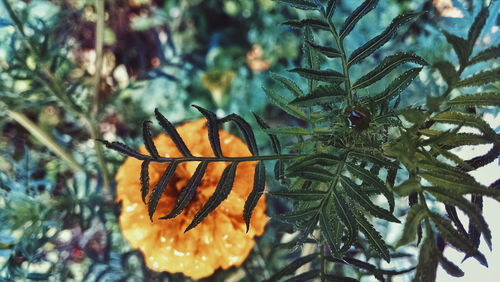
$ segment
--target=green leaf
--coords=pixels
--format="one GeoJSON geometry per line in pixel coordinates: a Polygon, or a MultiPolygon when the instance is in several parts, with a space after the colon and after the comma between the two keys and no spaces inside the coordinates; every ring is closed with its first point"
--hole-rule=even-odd
{"type": "Polygon", "coordinates": [[[160,124],[170,137],[178,149],[183,155],[184,156],[188,157],[192,156],[192,155],[182,139],[177,131],[173,125],[160,113],[158,109],[155,109],[155,116],[159,124],[160,124]]]}
{"type": "Polygon", "coordinates": [[[291,224],[296,224],[299,222],[305,222],[310,221],[312,217],[316,216],[318,214],[319,206],[314,206],[312,207],[295,210],[294,211],[282,214],[276,215],[273,218],[286,223],[291,224]]]}
{"type": "Polygon", "coordinates": [[[314,49],[324,55],[330,58],[335,58],[340,57],[340,52],[336,49],[335,48],[318,45],[312,42],[308,41],[307,40],[307,44],[314,49]]]}
{"type": "Polygon", "coordinates": [[[416,125],[420,125],[424,123],[427,119],[429,114],[422,110],[418,109],[409,108],[405,108],[398,111],[407,121],[412,123],[416,125]]]}
{"type": "Polygon", "coordinates": [[[474,21],[469,30],[467,39],[469,46],[469,50],[470,48],[471,52],[485,24],[489,14],[489,10],[488,7],[483,7],[482,9],[475,18],[474,21]]]}
{"type": "MultiPolygon", "coordinates": [[[[273,134],[267,134],[271,141],[272,145],[273,152],[278,155],[282,154],[281,153],[281,146],[278,138],[273,134]]],[[[265,130],[270,128],[264,120],[254,113],[253,112],[254,117],[256,120],[256,121],[262,130],[265,130]]]]}
{"type": "Polygon", "coordinates": [[[469,238],[460,232],[454,229],[450,222],[441,216],[437,214],[430,212],[430,217],[440,232],[444,240],[463,252],[477,259],[482,265],[487,265],[487,262],[483,254],[478,251],[469,239],[469,238]]]}
{"type": "Polygon", "coordinates": [[[394,209],[394,197],[393,195],[382,181],[375,175],[361,167],[360,167],[348,162],[344,164],[349,172],[363,180],[363,185],[369,184],[375,188],[379,191],[385,196],[389,203],[391,213],[394,209]]]}
{"type": "Polygon", "coordinates": [[[466,78],[457,82],[455,86],[458,88],[463,87],[479,86],[494,82],[500,81],[500,67],[499,67],[492,70],[486,71],[481,72],[474,75],[466,78]]]}
{"type": "Polygon", "coordinates": [[[339,219],[336,214],[336,211],[334,207],[330,202],[328,198],[327,201],[322,207],[320,215],[320,225],[321,233],[326,240],[333,256],[337,258],[342,258],[342,254],[340,252],[340,244],[343,231],[339,219]]]}
{"type": "Polygon", "coordinates": [[[427,236],[424,240],[420,251],[416,273],[413,282],[423,282],[436,281],[436,276],[437,268],[438,264],[439,252],[436,247],[434,242],[434,238],[427,236]]]}
{"type": "Polygon", "coordinates": [[[297,118],[308,121],[308,118],[304,112],[299,108],[288,104],[290,103],[283,98],[283,97],[272,90],[265,88],[263,88],[269,100],[278,107],[289,114],[297,118]]]}
{"type": "Polygon", "coordinates": [[[348,178],[342,175],[340,179],[341,180],[342,186],[347,193],[350,197],[350,198],[355,200],[358,204],[373,215],[380,218],[384,219],[388,221],[395,222],[399,223],[400,221],[396,218],[389,212],[375,205],[369,198],[366,194],[358,185],[348,178]]]}
{"type": "Polygon", "coordinates": [[[280,82],[284,86],[296,97],[300,97],[305,95],[298,85],[295,82],[284,77],[274,73],[271,73],[271,77],[275,80],[280,82]]]}
{"type": "Polygon", "coordinates": [[[406,89],[416,76],[418,75],[422,68],[414,68],[407,71],[394,80],[383,92],[369,99],[375,103],[387,103],[402,92],[405,88],[406,89]]]}
{"type": "Polygon", "coordinates": [[[368,241],[370,245],[385,261],[390,262],[390,258],[389,251],[385,243],[380,234],[368,221],[365,217],[357,212],[354,213],[359,229],[365,234],[365,237],[368,241]]]}
{"type": "Polygon", "coordinates": [[[413,20],[422,14],[421,13],[411,12],[407,12],[395,18],[387,28],[379,35],[367,42],[359,48],[354,51],[351,55],[348,61],[348,64],[351,65],[358,63],[362,60],[367,57],[381,47],[390,40],[395,35],[398,28],[403,25],[413,20]]]}
{"type": "Polygon", "coordinates": [[[313,166],[313,165],[330,166],[336,165],[341,161],[336,155],[325,153],[316,153],[318,154],[314,154],[304,157],[300,158],[295,161],[289,166],[288,165],[287,171],[292,172],[292,171],[301,170],[306,167],[313,166]]]}
{"type": "Polygon", "coordinates": [[[270,192],[269,195],[284,198],[296,201],[315,201],[324,199],[326,195],[326,193],[322,191],[313,190],[305,189],[300,189],[302,190],[292,191],[288,191],[288,190],[276,192],[270,192]]]}
{"type": "Polygon", "coordinates": [[[155,186],[149,198],[148,203],[148,211],[150,219],[152,220],[153,214],[155,213],[158,203],[166,188],[168,184],[174,175],[176,169],[179,163],[174,161],[170,163],[163,174],[158,182],[155,186]]]}
{"type": "Polygon", "coordinates": [[[313,133],[309,130],[301,127],[285,127],[281,128],[273,128],[265,129],[264,131],[269,134],[282,135],[301,136],[313,135],[311,134],[313,133]]]}
{"type": "Polygon", "coordinates": [[[109,149],[115,150],[116,151],[120,153],[134,158],[140,160],[150,160],[152,156],[143,155],[137,152],[125,144],[116,141],[112,142],[111,143],[105,140],[99,139],[95,139],[98,141],[102,143],[109,149]]]}
{"type": "Polygon", "coordinates": [[[403,197],[408,196],[413,193],[422,191],[422,188],[419,182],[414,179],[408,179],[399,185],[393,188],[393,189],[399,196],[403,197]]]}
{"type": "Polygon", "coordinates": [[[449,44],[451,44],[453,48],[459,59],[459,62],[461,66],[466,66],[469,57],[471,52],[468,42],[464,39],[460,37],[456,36],[445,31],[442,32],[445,36],[449,44]]]}
{"type": "Polygon", "coordinates": [[[149,127],[149,124],[152,122],[147,120],[143,122],[143,138],[145,146],[147,150],[152,157],[156,159],[160,157],[152,139],[149,127]]]}
{"type": "MultiPolygon", "coordinates": [[[[308,69],[315,70],[319,70],[320,64],[318,52],[306,42],[310,42],[314,43],[314,36],[312,30],[310,26],[306,26],[303,30],[304,42],[302,46],[304,55],[305,58],[307,63],[306,66],[308,69]]],[[[309,81],[309,86],[310,90],[314,89],[317,82],[313,81],[309,81]]]]}
{"type": "Polygon", "coordinates": [[[223,172],[213,195],[209,198],[205,204],[197,213],[190,224],[184,232],[188,231],[195,227],[214,210],[227,198],[231,191],[233,184],[238,163],[239,162],[233,162],[225,168],[223,172]]]}
{"type": "Polygon", "coordinates": [[[450,151],[443,149],[439,146],[435,145],[430,145],[431,147],[431,153],[435,153],[436,152],[441,155],[445,158],[452,161],[459,167],[466,170],[467,171],[471,171],[475,169],[465,161],[450,151]]]}
{"type": "Polygon", "coordinates": [[[454,277],[460,277],[464,276],[464,272],[456,265],[450,261],[445,257],[441,254],[438,256],[440,264],[446,272],[450,275],[454,277]]]}
{"type": "Polygon", "coordinates": [[[300,29],[306,27],[316,28],[317,29],[329,31],[330,30],[329,25],[325,22],[321,20],[315,19],[303,19],[305,20],[295,21],[287,21],[283,23],[283,25],[287,25],[294,28],[298,28],[300,29]]]}
{"type": "Polygon", "coordinates": [[[330,181],[333,177],[334,175],[330,172],[329,171],[319,167],[315,166],[308,166],[310,167],[305,167],[301,170],[298,170],[285,174],[289,177],[301,177],[304,179],[314,181],[322,182],[326,182],[330,181]]]}
{"type": "Polygon", "coordinates": [[[482,93],[470,94],[457,97],[447,102],[448,105],[460,106],[465,107],[476,107],[487,106],[500,107],[500,92],[484,92],[482,93]]]}
{"type": "Polygon", "coordinates": [[[483,120],[479,117],[471,114],[467,114],[455,112],[443,112],[433,117],[432,120],[443,123],[454,124],[464,126],[470,126],[479,129],[485,136],[491,138],[489,139],[494,139],[496,135],[495,131],[483,120]]]}
{"type": "Polygon", "coordinates": [[[378,0],[366,0],[351,14],[349,16],[344,23],[340,30],[339,34],[341,39],[342,39],[350,33],[358,21],[369,12],[374,9],[377,4],[378,0]]]}
{"type": "Polygon", "coordinates": [[[472,58],[470,60],[467,65],[472,65],[477,63],[494,59],[500,57],[500,45],[496,45],[496,46],[491,47],[484,50],[480,52],[472,58]]]}
{"type": "Polygon", "coordinates": [[[205,109],[199,106],[195,105],[193,105],[197,110],[201,112],[203,116],[207,119],[207,125],[209,141],[213,152],[216,157],[222,157],[222,150],[220,145],[219,130],[219,124],[216,115],[212,112],[205,109]]]}
{"type": "Polygon", "coordinates": [[[266,171],[263,162],[259,162],[255,167],[254,178],[253,188],[251,192],[246,200],[244,207],[243,218],[246,224],[247,231],[248,233],[252,213],[264,191],[265,187],[265,175],[266,171]]]}
{"type": "Polygon", "coordinates": [[[149,165],[150,161],[148,160],[146,160],[142,162],[141,167],[140,181],[141,183],[141,194],[143,202],[146,203],[146,199],[147,195],[149,192],[149,165]]]}
{"type": "Polygon", "coordinates": [[[339,192],[334,190],[332,194],[332,203],[336,211],[337,215],[344,224],[347,229],[346,237],[347,236],[346,242],[343,249],[347,250],[354,241],[355,243],[357,236],[357,226],[356,221],[351,210],[347,203],[343,197],[339,192]]]}
{"type": "Polygon", "coordinates": [[[427,209],[421,204],[414,204],[410,209],[407,215],[403,230],[403,234],[397,243],[396,242],[395,248],[406,245],[413,242],[416,236],[418,226],[419,226],[421,221],[428,216],[427,209]]]}
{"type": "Polygon", "coordinates": [[[425,190],[429,192],[438,200],[444,203],[457,207],[465,213],[470,219],[473,224],[477,229],[483,233],[485,241],[490,249],[490,251],[492,247],[491,242],[492,237],[491,232],[484,218],[480,209],[461,196],[462,195],[451,194],[446,191],[441,189],[438,187],[425,187],[425,190]]]}
{"type": "MultiPolygon", "coordinates": [[[[438,144],[456,147],[466,145],[477,145],[491,143],[488,139],[481,135],[470,133],[458,133],[454,134],[450,133],[443,137],[439,139],[436,143],[438,144]]],[[[444,133],[441,131],[429,129],[422,129],[418,131],[425,136],[436,137],[444,133]]]]}
{"type": "Polygon", "coordinates": [[[175,217],[180,214],[191,201],[194,196],[196,191],[200,184],[203,177],[208,166],[209,162],[205,161],[199,164],[196,169],[193,175],[187,184],[182,190],[177,198],[176,204],[172,211],[166,216],[159,218],[162,219],[170,219],[175,217]]]}
{"type": "Polygon", "coordinates": [[[353,84],[352,89],[358,89],[366,87],[378,81],[388,74],[398,66],[408,62],[417,63],[426,66],[427,62],[422,58],[414,54],[408,53],[397,53],[385,58],[377,67],[359,79],[353,84]]]}
{"type": "Polygon", "coordinates": [[[318,257],[318,253],[314,253],[297,259],[285,267],[280,270],[269,278],[267,281],[269,282],[280,281],[280,279],[286,276],[291,275],[300,267],[310,262],[318,257]]]}
{"type": "Polygon", "coordinates": [[[291,105],[302,107],[307,107],[325,104],[335,103],[342,99],[338,96],[334,96],[329,93],[328,93],[317,91],[314,92],[306,96],[304,96],[297,98],[290,102],[291,105]]]}
{"type": "Polygon", "coordinates": [[[274,0],[276,1],[284,3],[292,7],[303,10],[317,10],[319,7],[313,2],[315,1],[301,0],[274,0]]]}
{"type": "Polygon", "coordinates": [[[400,167],[397,163],[387,160],[382,154],[359,149],[355,149],[352,151],[350,151],[349,156],[353,157],[359,160],[364,160],[379,165],[383,167],[388,168],[398,169],[400,167]]]}
{"type": "Polygon", "coordinates": [[[359,280],[353,278],[341,276],[330,274],[326,274],[325,277],[327,282],[359,282],[359,280]]]}
{"type": "Polygon", "coordinates": [[[436,63],[432,66],[438,69],[441,75],[448,85],[449,86],[453,86],[460,78],[458,73],[456,70],[454,65],[447,61],[441,61],[436,63]]]}
{"type": "Polygon", "coordinates": [[[337,0],[328,0],[328,2],[325,13],[327,19],[331,19],[332,15],[333,16],[336,6],[336,4],[337,0]]]}
{"type": "Polygon", "coordinates": [[[289,70],[289,72],[294,72],[305,78],[333,83],[341,82],[344,81],[344,76],[343,74],[333,70],[318,70],[302,68],[297,68],[289,70]]]}
{"type": "Polygon", "coordinates": [[[243,135],[243,136],[248,147],[253,156],[255,156],[259,155],[258,148],[255,137],[253,131],[248,123],[242,118],[240,116],[233,113],[227,116],[222,119],[220,119],[220,122],[233,121],[239,129],[243,135]]]}

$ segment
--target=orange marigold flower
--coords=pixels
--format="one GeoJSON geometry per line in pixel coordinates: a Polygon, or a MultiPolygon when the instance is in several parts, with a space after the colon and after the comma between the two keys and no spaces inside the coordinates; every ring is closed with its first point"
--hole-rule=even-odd
{"type": "MultiPolygon", "coordinates": [[[[175,205],[177,196],[194,173],[199,162],[185,162],[180,164],[160,200],[152,223],[149,218],[147,206],[142,202],[140,190],[140,173],[141,161],[128,157],[116,175],[117,184],[117,201],[122,201],[122,212],[119,219],[122,232],[133,248],[138,248],[143,252],[146,264],[155,271],[180,272],[195,279],[209,276],[220,267],[226,269],[232,266],[239,266],[246,259],[254,245],[253,237],[263,234],[268,219],[265,213],[265,197],[261,198],[254,210],[248,234],[242,215],[245,200],[252,190],[255,162],[242,162],[238,166],[232,191],[226,200],[203,220],[198,226],[188,232],[184,233],[185,228],[190,224],[194,216],[214,192],[219,179],[227,163],[217,162],[209,165],[192,201],[180,215],[173,219],[161,220],[159,218],[168,214],[175,205]]],[[[193,122],[188,122],[176,128],[193,155],[198,156],[213,156],[204,119],[193,122]]],[[[225,156],[250,156],[248,148],[239,138],[224,131],[220,131],[221,146],[225,156]]],[[[180,157],[181,155],[168,135],[162,134],[155,138],[154,141],[160,155],[166,157],[180,157]]],[[[155,186],[168,164],[162,163],[151,163],[149,168],[150,192],[155,186]]],[[[143,145],[140,150],[143,155],[147,153],[143,145]]]]}

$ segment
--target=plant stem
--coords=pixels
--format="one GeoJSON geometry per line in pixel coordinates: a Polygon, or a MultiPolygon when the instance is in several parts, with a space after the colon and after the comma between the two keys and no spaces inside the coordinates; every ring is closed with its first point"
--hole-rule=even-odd
{"type": "MultiPolygon", "coordinates": [[[[83,113],[79,106],[74,101],[70,95],[65,91],[63,82],[53,73],[40,56],[36,47],[31,42],[25,32],[21,21],[14,12],[7,0],[1,0],[5,7],[17,31],[20,35],[21,39],[30,52],[30,55],[34,58],[37,63],[37,67],[39,71],[34,71],[35,78],[46,86],[50,91],[65,107],[65,109],[69,111],[81,119],[85,124],[90,134],[92,139],[98,139],[101,137],[97,126],[97,116],[94,114],[83,113]]],[[[105,162],[101,144],[96,144],[96,151],[97,163],[101,171],[103,179],[103,185],[106,191],[110,189],[109,174],[105,162]]],[[[104,7],[104,0],[95,0],[102,5],[102,10],[104,7]]],[[[104,10],[102,11],[102,22],[104,19],[104,10]]],[[[94,97],[93,101],[98,101],[97,97],[94,97]]],[[[104,38],[102,34],[100,38],[104,38]]],[[[92,113],[92,105],[90,111],[92,113]]]]}
{"type": "Polygon", "coordinates": [[[97,118],[99,113],[99,98],[101,82],[102,78],[103,56],[104,29],[105,7],[105,0],[96,0],[96,8],[97,18],[95,32],[95,53],[96,59],[95,64],[94,87],[94,96],[92,97],[91,108],[91,115],[97,118]]]}
{"type": "MultiPolygon", "coordinates": [[[[330,28],[330,30],[332,34],[339,49],[342,66],[343,70],[345,86],[346,89],[345,89],[347,93],[348,107],[352,107],[353,105],[353,96],[349,74],[349,67],[345,51],[343,44],[343,41],[338,34],[333,23],[330,18],[327,18],[327,22],[330,28]]],[[[323,15],[326,19],[326,15],[323,10],[323,15]]]]}
{"type": "Polygon", "coordinates": [[[17,122],[22,126],[32,135],[39,141],[43,144],[50,150],[60,157],[64,161],[76,172],[83,172],[83,169],[66,150],[59,145],[48,133],[39,127],[34,123],[27,117],[22,113],[17,111],[7,110],[8,116],[17,122]]]}
{"type": "Polygon", "coordinates": [[[286,160],[298,158],[303,157],[308,155],[292,154],[281,154],[279,155],[256,156],[236,157],[202,157],[194,156],[190,157],[168,158],[161,157],[155,158],[145,155],[141,155],[145,158],[136,159],[143,160],[149,160],[153,162],[161,163],[170,162],[189,162],[193,161],[222,162],[242,162],[255,161],[278,160],[286,160]]]}
{"type": "Polygon", "coordinates": [[[320,276],[321,282],[325,282],[326,280],[326,275],[325,277],[326,271],[325,273],[326,269],[325,250],[325,246],[324,244],[320,244],[320,276]]]}

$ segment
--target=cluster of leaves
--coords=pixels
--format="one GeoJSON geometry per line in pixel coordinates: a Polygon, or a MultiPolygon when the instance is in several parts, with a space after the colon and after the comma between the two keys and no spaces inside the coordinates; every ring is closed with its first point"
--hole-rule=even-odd
{"type": "MultiPolygon", "coordinates": [[[[243,216],[248,225],[252,210],[264,189],[265,170],[262,160],[277,160],[274,171],[277,179],[287,184],[288,189],[270,194],[291,200],[294,204],[293,212],[277,215],[276,219],[292,225],[300,233],[293,242],[300,244],[314,238],[320,246],[320,252],[301,257],[271,277],[271,281],[290,275],[299,267],[317,258],[358,266],[382,281],[384,277],[405,273],[409,271],[385,271],[353,258],[350,250],[356,249],[367,258],[376,257],[391,261],[391,249],[410,244],[422,236],[421,222],[425,224],[426,236],[421,246],[415,281],[434,281],[438,263],[452,275],[459,276],[464,273],[441,254],[446,243],[487,265],[485,258],[478,250],[480,235],[491,248],[491,233],[481,211],[483,195],[499,200],[500,193],[494,186],[484,187],[466,173],[487,164],[499,157],[499,137],[488,124],[475,114],[475,107],[500,106],[500,93],[492,92],[463,95],[449,99],[453,89],[484,85],[498,80],[500,76],[498,67],[461,79],[462,72],[469,66],[498,57],[499,46],[491,47],[470,58],[488,14],[488,7],[484,7],[476,17],[465,39],[443,32],[459,57],[458,70],[453,63],[444,61],[431,66],[438,69],[449,86],[440,97],[429,97],[425,108],[398,108],[400,96],[427,63],[423,58],[411,53],[398,53],[388,56],[377,66],[352,83],[349,68],[361,63],[394,37],[401,26],[419,17],[421,13],[407,12],[395,18],[385,30],[349,54],[344,50],[344,40],[360,20],[376,6],[377,0],[365,0],[338,28],[332,21],[337,1],[280,0],[291,7],[318,12],[320,17],[288,22],[284,24],[303,31],[306,66],[289,70],[307,79],[308,83],[296,82],[276,73],[271,76],[296,97],[291,101],[272,89],[264,89],[270,101],[291,116],[309,123],[308,127],[270,128],[261,118],[256,117],[258,123],[270,137],[275,156],[259,156],[254,134],[248,123],[235,114],[219,119],[208,110],[195,106],[206,118],[210,141],[215,157],[197,157],[192,155],[170,122],[156,110],[156,118],[184,156],[179,158],[163,158],[159,156],[151,138],[147,122],[143,125],[144,139],[149,155],[141,155],[122,143],[102,141],[107,147],[143,161],[141,174],[142,194],[145,201],[149,193],[148,166],[150,162],[169,162],[168,167],[149,197],[148,202],[150,217],[154,214],[158,201],[180,162],[201,161],[194,175],[181,193],[174,210],[161,219],[174,218],[189,203],[209,162],[231,162],[224,171],[213,195],[195,216],[187,230],[196,226],[227,197],[230,192],[238,162],[258,160],[253,190],[246,202],[243,216]],[[389,246],[372,224],[373,217],[389,222],[400,222],[394,215],[395,201],[393,190],[400,197],[409,197],[411,207],[408,211],[402,237],[395,246],[389,246]],[[219,124],[231,120],[240,130],[253,156],[230,158],[222,156],[218,135],[219,124]],[[369,87],[407,63],[418,64],[398,76],[380,93],[368,96],[358,95],[356,91],[369,87]],[[488,154],[464,161],[451,151],[460,145],[494,144],[488,154]],[[287,149],[294,154],[284,154],[277,136],[294,136],[298,141],[287,149]],[[325,32],[334,40],[336,46],[323,46],[315,40],[325,32]],[[340,60],[341,70],[321,68],[325,59],[340,60]],[[428,203],[445,203],[448,219],[429,207],[428,203]],[[468,233],[458,218],[456,207],[470,218],[468,233]],[[459,133],[462,126],[477,128],[480,133],[459,133]],[[408,179],[394,188],[394,183],[397,175],[408,175],[408,179]],[[374,198],[381,194],[387,202],[384,209],[374,198]],[[443,129],[442,124],[458,125],[451,129],[443,129]],[[398,131],[395,136],[389,134],[389,130],[398,131]],[[405,126],[400,117],[412,125],[405,126]],[[472,193],[471,201],[464,197],[472,193]],[[308,85],[307,93],[301,86],[308,85]],[[462,113],[464,107],[470,113],[462,113]]],[[[322,264],[320,269],[314,269],[291,279],[306,280],[319,275],[323,280],[352,279],[337,276],[322,264]]]]}

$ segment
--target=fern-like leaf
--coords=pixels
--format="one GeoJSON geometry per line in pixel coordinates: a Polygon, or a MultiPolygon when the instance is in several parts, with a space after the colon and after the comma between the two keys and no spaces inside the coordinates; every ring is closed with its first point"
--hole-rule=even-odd
{"type": "Polygon", "coordinates": [[[166,216],[159,218],[162,219],[170,219],[175,217],[180,214],[191,201],[195,194],[196,190],[199,186],[207,168],[209,163],[205,161],[199,164],[196,169],[193,175],[190,179],[186,186],[183,188],[181,192],[177,198],[176,204],[172,211],[166,216]]]}
{"type": "Polygon", "coordinates": [[[342,186],[347,193],[351,199],[355,200],[358,204],[373,215],[380,218],[393,222],[401,222],[396,218],[389,212],[379,207],[372,203],[372,202],[362,189],[350,179],[342,175],[340,179],[341,180],[342,186]]]}
{"type": "Polygon", "coordinates": [[[414,241],[417,231],[418,225],[419,227],[421,221],[429,215],[425,207],[421,204],[416,204],[412,206],[407,215],[403,230],[403,234],[397,243],[396,242],[395,248],[406,245],[414,241]]]}
{"type": "Polygon", "coordinates": [[[295,21],[287,21],[281,24],[286,25],[294,28],[298,28],[301,29],[307,27],[315,28],[317,29],[329,31],[330,30],[329,25],[325,22],[321,20],[317,19],[303,19],[305,20],[295,21]]]}
{"type": "Polygon", "coordinates": [[[494,59],[500,57],[500,45],[496,45],[496,46],[491,47],[484,50],[480,52],[469,60],[468,65],[472,65],[477,63],[486,61],[494,59]]]}
{"type": "Polygon", "coordinates": [[[243,214],[243,218],[246,224],[246,230],[248,233],[251,218],[253,211],[257,204],[260,198],[263,194],[265,187],[265,168],[264,163],[260,162],[255,166],[254,179],[253,188],[251,192],[245,202],[243,214]]]}
{"type": "Polygon", "coordinates": [[[105,140],[98,139],[96,140],[104,144],[107,148],[118,152],[127,156],[132,157],[139,160],[147,160],[151,159],[151,156],[143,155],[137,152],[125,144],[116,141],[112,142],[111,143],[105,140]]]}
{"type": "Polygon", "coordinates": [[[154,113],[156,118],[158,122],[163,128],[170,137],[178,149],[182,154],[182,155],[188,157],[193,155],[191,153],[175,128],[158,110],[159,109],[155,109],[154,113]]]}
{"type": "Polygon", "coordinates": [[[369,99],[374,103],[378,103],[379,104],[383,103],[387,103],[396,96],[409,86],[409,85],[418,74],[422,68],[414,68],[407,71],[394,80],[383,92],[369,99]]]}
{"type": "Polygon", "coordinates": [[[284,198],[291,200],[298,201],[314,201],[323,200],[326,195],[327,195],[326,192],[318,191],[317,190],[301,189],[302,190],[292,191],[288,191],[270,192],[269,195],[284,198]]]}
{"type": "Polygon", "coordinates": [[[466,65],[471,52],[468,42],[464,39],[460,37],[456,36],[445,31],[442,32],[445,36],[449,44],[451,44],[453,48],[459,59],[459,62],[461,66],[465,66],[466,65]]]}
{"type": "Polygon", "coordinates": [[[374,9],[378,2],[378,0],[366,0],[357,8],[350,15],[346,20],[340,30],[339,36],[343,39],[346,36],[350,33],[358,21],[369,12],[374,9]]]}
{"type": "Polygon", "coordinates": [[[189,225],[184,232],[186,232],[197,226],[203,219],[209,215],[209,213],[216,209],[221,203],[223,201],[227,198],[231,191],[233,184],[237,168],[238,162],[233,162],[225,168],[222,174],[218,184],[215,191],[205,204],[197,213],[194,217],[192,221],[189,225]]]}
{"type": "Polygon", "coordinates": [[[426,66],[427,62],[422,58],[414,54],[408,53],[397,53],[386,58],[375,68],[365,75],[360,78],[353,84],[352,89],[358,89],[366,87],[378,81],[388,74],[397,67],[403,64],[408,62],[417,63],[421,65],[426,66]]]}
{"type": "Polygon", "coordinates": [[[459,96],[447,102],[448,105],[452,105],[466,107],[482,107],[480,106],[488,107],[486,106],[500,107],[500,92],[485,92],[483,93],[479,93],[459,96]]]}
{"type": "Polygon", "coordinates": [[[266,95],[271,102],[272,103],[284,111],[293,116],[300,119],[305,120],[307,121],[308,119],[307,115],[299,108],[295,106],[291,105],[288,104],[290,103],[283,98],[283,97],[272,90],[265,88],[263,88],[264,91],[266,95]]]}
{"type": "Polygon", "coordinates": [[[344,78],[343,74],[333,70],[318,70],[302,68],[297,68],[289,70],[290,72],[294,72],[305,78],[310,79],[327,82],[334,83],[343,82],[344,78]]]}
{"type": "Polygon", "coordinates": [[[316,258],[317,258],[319,254],[318,253],[314,253],[297,259],[277,272],[273,275],[267,280],[264,280],[268,282],[280,281],[281,279],[282,278],[292,274],[300,267],[310,262],[316,258]]]}
{"type": "Polygon", "coordinates": [[[157,149],[152,139],[149,127],[149,124],[151,124],[151,121],[144,121],[143,124],[143,138],[145,146],[147,150],[152,157],[156,159],[160,157],[158,153],[157,149]]]}
{"type": "Polygon", "coordinates": [[[193,105],[197,110],[201,112],[203,116],[207,119],[207,123],[208,135],[209,141],[213,152],[216,157],[222,157],[222,150],[220,145],[219,130],[219,126],[217,118],[215,114],[199,106],[195,105],[193,105]]]}
{"type": "Polygon", "coordinates": [[[179,163],[174,161],[170,163],[154,188],[149,198],[148,203],[148,213],[151,221],[158,205],[159,201],[165,190],[168,184],[174,175],[176,169],[179,163]]]}
{"type": "Polygon", "coordinates": [[[300,97],[305,95],[298,85],[295,82],[284,77],[274,73],[271,73],[271,77],[275,80],[279,82],[284,86],[296,97],[300,97]]]}
{"type": "Polygon", "coordinates": [[[365,58],[381,47],[391,39],[395,35],[398,28],[403,25],[413,20],[422,14],[421,13],[411,12],[407,12],[395,18],[387,28],[379,35],[375,37],[353,52],[348,60],[348,64],[351,65],[358,63],[365,58]]]}
{"type": "Polygon", "coordinates": [[[335,48],[318,45],[312,42],[308,41],[307,40],[307,44],[311,47],[319,52],[329,58],[336,58],[341,56],[340,52],[336,49],[335,48]]]}
{"type": "Polygon", "coordinates": [[[474,75],[461,80],[455,84],[455,87],[459,88],[464,87],[479,86],[494,82],[500,81],[500,67],[487,71],[483,71],[474,75]]]}
{"type": "Polygon", "coordinates": [[[149,165],[150,161],[148,160],[146,160],[142,162],[141,167],[140,179],[141,187],[141,196],[144,203],[146,203],[146,198],[149,192],[149,165]]]}
{"type": "Polygon", "coordinates": [[[243,118],[236,114],[231,114],[219,120],[222,122],[230,121],[234,122],[243,135],[243,137],[252,155],[256,156],[259,154],[258,147],[256,141],[255,136],[248,122],[246,122],[243,118]]]}
{"type": "Polygon", "coordinates": [[[303,10],[317,10],[318,8],[314,1],[304,0],[276,0],[276,1],[284,3],[292,7],[303,10]]]}
{"type": "Polygon", "coordinates": [[[368,221],[365,217],[357,212],[354,212],[355,218],[358,226],[361,232],[364,233],[365,237],[368,241],[370,245],[385,261],[390,262],[390,258],[389,251],[384,241],[379,232],[375,230],[375,229],[368,221]]]}

